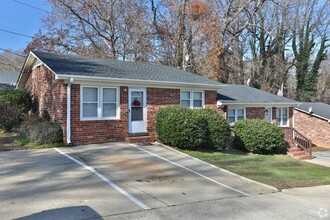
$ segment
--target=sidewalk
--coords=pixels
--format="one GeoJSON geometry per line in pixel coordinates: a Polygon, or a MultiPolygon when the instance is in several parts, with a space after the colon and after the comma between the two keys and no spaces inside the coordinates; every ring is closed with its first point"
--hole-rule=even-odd
{"type": "Polygon", "coordinates": [[[304,161],[308,162],[324,166],[330,167],[330,151],[322,151],[318,152],[313,152],[313,156],[316,157],[310,160],[306,160],[304,161]]]}

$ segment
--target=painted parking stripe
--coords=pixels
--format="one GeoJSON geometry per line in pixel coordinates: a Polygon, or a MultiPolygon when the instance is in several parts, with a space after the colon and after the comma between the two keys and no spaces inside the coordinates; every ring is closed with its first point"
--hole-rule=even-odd
{"type": "Polygon", "coordinates": [[[136,204],[145,210],[151,209],[147,205],[136,198],[128,193],[124,190],[115,184],[110,180],[97,171],[93,168],[72,157],[66,153],[57,148],[54,148],[54,150],[83,167],[93,173],[108,184],[116,190],[122,194],[136,204]]]}
{"type": "Polygon", "coordinates": [[[236,192],[241,194],[245,196],[249,196],[249,194],[234,188],[227,185],[219,182],[198,172],[191,169],[182,165],[165,158],[149,151],[142,148],[135,144],[132,144],[130,145],[138,149],[154,156],[172,164],[179,167],[184,169],[195,174],[208,180],[219,185],[236,192]]]}

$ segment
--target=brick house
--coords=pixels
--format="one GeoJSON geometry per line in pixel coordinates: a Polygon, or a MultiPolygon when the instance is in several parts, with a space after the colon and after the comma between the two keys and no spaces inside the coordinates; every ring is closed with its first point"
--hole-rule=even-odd
{"type": "Polygon", "coordinates": [[[107,59],[94,59],[83,57],[53,54],[39,51],[32,51],[28,56],[19,77],[17,87],[30,89],[36,104],[35,113],[40,114],[44,111],[48,112],[52,120],[56,121],[62,126],[65,143],[83,144],[103,142],[126,141],[154,141],[156,136],[155,127],[155,116],[158,110],[164,106],[179,105],[194,108],[206,107],[217,109],[217,90],[224,85],[208,79],[173,67],[151,64],[116,61],[107,59]]]}
{"type": "Polygon", "coordinates": [[[233,124],[237,121],[243,119],[264,119],[280,127],[292,127],[293,123],[293,109],[299,102],[280,96],[275,95],[261,90],[250,87],[246,85],[241,85],[227,84],[219,89],[217,98],[218,102],[218,107],[219,111],[223,114],[230,124],[233,124]]]}
{"type": "Polygon", "coordinates": [[[298,105],[294,111],[294,127],[307,137],[312,140],[312,143],[318,146],[327,147],[325,148],[330,148],[330,105],[324,103],[318,102],[307,102],[298,105]]]}

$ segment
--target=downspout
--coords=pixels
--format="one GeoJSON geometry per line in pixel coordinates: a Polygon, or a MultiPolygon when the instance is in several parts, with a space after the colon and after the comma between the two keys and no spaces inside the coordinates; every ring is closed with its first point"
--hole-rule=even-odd
{"type": "Polygon", "coordinates": [[[67,141],[66,139],[67,143],[67,144],[71,144],[71,85],[73,82],[74,81],[73,78],[70,78],[69,82],[67,86],[67,123],[66,127],[67,126],[66,130],[67,132],[66,131],[67,141]]]}

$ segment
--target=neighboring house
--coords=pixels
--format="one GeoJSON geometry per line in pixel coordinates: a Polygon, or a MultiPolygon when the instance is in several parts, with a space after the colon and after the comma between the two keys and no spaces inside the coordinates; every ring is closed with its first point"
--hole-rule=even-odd
{"type": "Polygon", "coordinates": [[[303,134],[312,140],[313,144],[324,147],[330,148],[330,105],[320,102],[307,102],[298,105],[295,109],[294,118],[294,126],[299,132],[303,134]]]}
{"type": "Polygon", "coordinates": [[[19,78],[17,86],[30,89],[36,103],[36,113],[42,114],[43,111],[47,111],[53,120],[59,122],[64,132],[64,142],[78,144],[119,141],[154,141],[156,136],[155,127],[155,117],[158,110],[164,106],[179,105],[194,108],[207,107],[217,109],[217,90],[224,85],[197,75],[183,71],[177,68],[159,65],[117,61],[107,59],[94,59],[82,57],[65,55],[59,55],[37,51],[33,51],[28,55],[19,78]]]}
{"type": "Polygon", "coordinates": [[[280,96],[275,95],[261,90],[250,87],[246,85],[240,85],[228,84],[222,87],[218,91],[218,108],[223,114],[230,124],[233,124],[239,120],[244,119],[264,119],[280,127],[292,127],[293,109],[299,102],[280,96]]]}
{"type": "Polygon", "coordinates": [[[17,81],[20,73],[19,72],[9,71],[0,71],[0,88],[15,88],[16,84],[17,81]]]}

